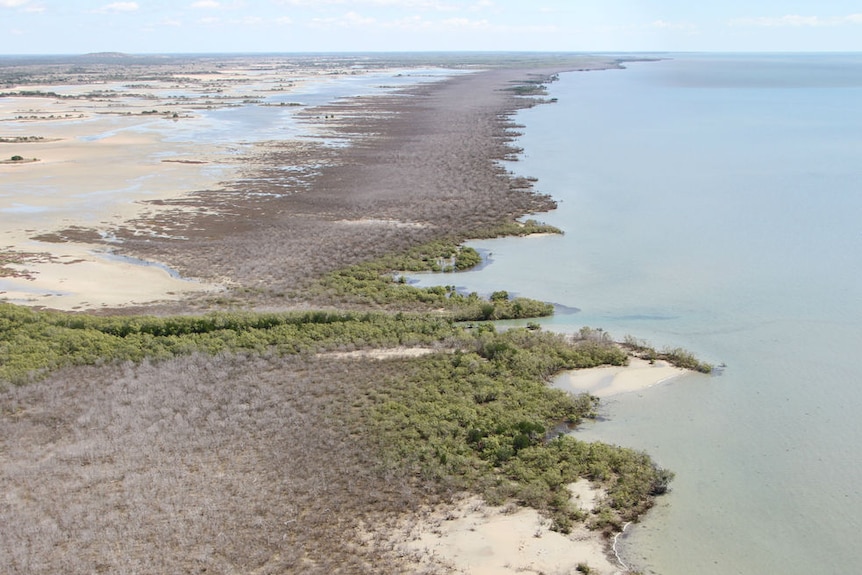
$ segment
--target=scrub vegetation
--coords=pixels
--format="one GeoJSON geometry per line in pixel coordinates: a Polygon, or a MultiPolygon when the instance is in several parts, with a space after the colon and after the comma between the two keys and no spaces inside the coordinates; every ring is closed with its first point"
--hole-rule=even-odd
{"type": "Polygon", "coordinates": [[[11,573],[152,571],[157,572],[345,571],[410,572],[392,555],[381,565],[375,535],[406,511],[470,490],[483,493],[491,503],[513,499],[549,513],[557,530],[568,531],[576,521],[611,531],[644,511],[670,478],[643,453],[603,444],[587,444],[562,433],[593,414],[597,401],[588,395],[573,396],[547,386],[547,378],[563,369],[625,363],[627,356],[619,347],[595,337],[569,337],[521,328],[498,333],[490,323],[472,327],[429,315],[354,313],[232,314],[180,317],[99,317],[34,311],[3,305],[3,378],[29,385],[10,385],[2,395],[0,484],[7,495],[0,507],[0,520],[8,529],[0,557],[11,573]],[[583,476],[607,487],[608,498],[588,515],[570,503],[567,485],[583,476]],[[338,352],[396,346],[424,346],[432,354],[376,360],[371,355],[346,357],[338,352]],[[357,525],[376,525],[371,540],[357,525]]]}
{"type": "MultiPolygon", "coordinates": [[[[560,232],[520,216],[553,208],[553,199],[532,191],[529,179],[514,177],[496,162],[513,156],[510,112],[528,105],[549,78],[536,77],[517,86],[509,78],[523,73],[494,70],[385,97],[342,102],[315,110],[335,133],[358,140],[344,149],[269,143],[248,167],[248,179],[185,198],[116,232],[125,253],[168,263],[188,276],[231,279],[228,301],[187,302],[137,315],[62,313],[0,304],[0,525],[4,526],[0,557],[3,573],[414,573],[415,565],[396,551],[387,529],[426,504],[446,502],[468,491],[482,493],[490,503],[515,501],[544,511],[562,533],[581,522],[611,534],[644,512],[674,477],[642,452],[578,440],[565,432],[595,414],[597,398],[551,389],[547,381],[562,370],[626,363],[629,354],[601,331],[586,329],[573,338],[541,331],[537,325],[501,331],[483,320],[539,317],[553,312],[551,305],[497,291],[486,298],[445,287],[417,288],[403,279],[406,272],[455,272],[481,264],[481,255],[463,244],[464,239],[560,232]],[[608,495],[589,513],[573,505],[567,485],[584,477],[603,487],[608,495]],[[305,165],[322,162],[300,185],[288,181],[281,166],[305,165]],[[224,311],[226,305],[283,310],[274,312],[224,311]],[[187,315],[203,306],[221,306],[221,311],[187,315]],[[379,359],[380,349],[398,352],[379,359]]],[[[68,241],[94,230],[60,230],[53,241],[68,241]]]]}
{"type": "Polygon", "coordinates": [[[664,360],[676,366],[698,372],[708,374],[713,372],[714,366],[699,359],[690,351],[680,348],[667,348],[659,351],[645,341],[634,337],[628,334],[624,339],[623,346],[636,356],[653,362],[657,360],[664,360]]]}

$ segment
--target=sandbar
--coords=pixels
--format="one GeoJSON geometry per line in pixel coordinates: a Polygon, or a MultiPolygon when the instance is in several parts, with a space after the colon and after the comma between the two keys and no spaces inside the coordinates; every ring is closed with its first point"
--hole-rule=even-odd
{"type": "Polygon", "coordinates": [[[552,381],[552,386],[574,393],[588,393],[597,397],[603,398],[624,393],[637,392],[668,381],[687,373],[685,369],[676,367],[663,360],[650,361],[643,359],[631,357],[627,366],[607,366],[569,371],[558,376],[552,381]]]}

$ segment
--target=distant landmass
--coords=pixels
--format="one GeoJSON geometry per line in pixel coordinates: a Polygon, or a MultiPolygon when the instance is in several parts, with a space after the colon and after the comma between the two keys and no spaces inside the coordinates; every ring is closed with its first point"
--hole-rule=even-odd
{"type": "Polygon", "coordinates": [[[123,59],[134,58],[134,56],[125,53],[119,52],[95,52],[81,55],[82,58],[89,58],[112,59],[123,59]]]}

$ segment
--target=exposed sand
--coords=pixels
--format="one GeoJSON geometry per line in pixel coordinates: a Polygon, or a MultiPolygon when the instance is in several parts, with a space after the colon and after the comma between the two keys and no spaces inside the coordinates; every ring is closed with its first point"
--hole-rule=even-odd
{"type": "MultiPolygon", "coordinates": [[[[79,243],[50,244],[51,254],[35,254],[23,263],[7,264],[7,268],[20,273],[18,277],[0,277],[0,296],[12,303],[41,306],[62,310],[96,309],[102,307],[117,308],[132,305],[143,305],[167,299],[175,299],[197,292],[216,293],[221,287],[177,278],[163,267],[133,260],[114,259],[99,246],[79,243]]],[[[29,242],[34,247],[39,248],[39,242],[29,242]]]]}
{"type": "MultiPolygon", "coordinates": [[[[48,242],[35,239],[63,228],[76,227],[108,231],[123,222],[153,208],[143,205],[140,201],[170,197],[214,184],[214,178],[206,174],[200,165],[160,162],[151,158],[165,148],[157,135],[145,134],[111,136],[95,142],[81,142],[74,135],[81,127],[70,123],[67,134],[55,141],[27,144],[25,152],[39,158],[39,162],[18,166],[0,166],[1,185],[0,194],[0,251],[21,254],[52,254],[50,258],[15,257],[21,264],[12,268],[24,273],[14,277],[0,277],[0,296],[13,302],[68,310],[104,306],[115,307],[164,299],[175,299],[188,292],[215,291],[219,287],[180,279],[157,267],[121,262],[104,257],[107,248],[80,241],[48,242]]],[[[53,128],[52,133],[63,133],[62,129],[53,128]]]]}
{"type": "Polygon", "coordinates": [[[382,360],[394,358],[411,357],[420,357],[438,352],[439,350],[433,348],[423,347],[409,347],[402,346],[394,348],[359,350],[344,352],[329,352],[318,355],[346,359],[365,359],[382,360]]]}
{"type": "Polygon", "coordinates": [[[582,393],[586,392],[598,397],[607,397],[619,394],[640,391],[665,382],[684,374],[688,371],[674,366],[665,361],[659,360],[652,363],[646,360],[637,358],[631,358],[628,366],[610,366],[570,371],[560,375],[553,380],[552,386],[574,393],[582,393]]]}
{"type": "MultiPolygon", "coordinates": [[[[144,67],[99,68],[89,80],[78,72],[45,72],[46,82],[4,88],[7,95],[0,98],[0,158],[39,158],[37,162],[0,164],[0,261],[17,261],[28,270],[6,266],[13,274],[0,272],[0,299],[63,309],[88,309],[184,297],[183,293],[220,289],[228,277],[236,285],[266,288],[281,297],[306,277],[454,231],[474,228],[502,213],[528,214],[554,205],[510,185],[502,167],[489,163],[511,153],[500,136],[501,114],[530,104],[500,89],[544,70],[512,69],[465,75],[441,89],[411,89],[411,96],[354,98],[320,108],[294,107],[290,94],[311,82],[336,83],[340,76],[405,68],[404,62],[366,63],[323,57],[312,60],[256,58],[223,64],[202,60],[144,67]],[[112,250],[165,264],[200,282],[185,282],[153,267],[127,265],[121,269],[100,253],[112,250]],[[300,150],[269,113],[294,118],[309,138],[300,150]],[[375,142],[347,152],[324,146],[321,134],[355,142],[369,137],[375,142]],[[231,131],[233,110],[250,111],[255,119],[247,130],[231,131]],[[316,177],[313,194],[297,194],[307,189],[309,173],[316,177]],[[260,102],[266,96],[278,96],[279,106],[260,102]],[[340,166],[326,164],[336,156],[340,166]],[[53,254],[35,259],[27,254],[53,254]],[[59,251],[56,241],[69,244],[59,251]]],[[[563,69],[607,67],[608,60],[585,58],[563,69]]]]}
{"type": "MultiPolygon", "coordinates": [[[[591,573],[603,575],[625,573],[624,569],[607,556],[605,543],[599,535],[577,526],[568,536],[550,530],[550,522],[534,510],[513,506],[488,506],[476,497],[469,497],[453,505],[426,511],[421,517],[408,519],[416,522],[405,526],[399,536],[404,541],[396,546],[396,553],[408,558],[413,564],[426,568],[439,567],[448,568],[451,572],[475,575],[530,573],[575,573],[580,565],[589,567],[591,573]]],[[[587,481],[580,481],[570,486],[574,499],[585,511],[590,511],[602,493],[591,487],[587,481]]]]}
{"type": "MultiPolygon", "coordinates": [[[[69,310],[136,305],[167,299],[176,299],[194,292],[219,291],[219,286],[181,279],[159,266],[140,265],[111,258],[107,246],[83,241],[39,241],[65,227],[108,232],[128,220],[156,210],[149,202],[173,197],[214,186],[237,171],[223,160],[227,151],[223,145],[184,141],[168,141],[172,132],[202,120],[187,109],[177,109],[178,118],[140,113],[166,102],[129,96],[113,96],[106,101],[28,97],[0,97],[0,136],[7,140],[0,144],[0,157],[16,154],[39,161],[20,165],[0,164],[0,250],[19,263],[5,266],[15,273],[0,275],[0,297],[10,302],[69,310]],[[37,137],[42,139],[22,143],[11,141],[15,138],[37,137]]],[[[40,87],[27,88],[75,94],[98,86],[40,87]]]]}
{"type": "MultiPolygon", "coordinates": [[[[116,230],[135,220],[134,235],[171,235],[171,230],[148,228],[147,221],[157,221],[164,210],[159,202],[182,198],[190,193],[222,188],[225,182],[237,179],[256,152],[255,146],[264,135],[230,133],[230,120],[215,119],[208,111],[254,105],[266,96],[288,97],[311,81],[326,83],[346,72],[337,61],[328,66],[300,64],[291,59],[258,59],[231,61],[229,67],[204,60],[149,67],[116,67],[105,74],[65,73],[61,68],[40,70],[37,75],[58,81],[5,87],[0,98],[0,161],[21,155],[24,162],[0,162],[0,261],[15,261],[0,271],[0,298],[16,303],[68,310],[117,307],[184,298],[192,293],[221,291],[224,284],[185,280],[158,266],[140,265],[104,256],[120,245],[106,245],[98,235],[111,237],[116,230]],[[79,238],[57,233],[67,229],[82,230],[79,238]]],[[[273,109],[272,119],[284,119],[278,110],[273,109]]],[[[171,205],[173,219],[178,219],[176,205],[171,205]]]]}

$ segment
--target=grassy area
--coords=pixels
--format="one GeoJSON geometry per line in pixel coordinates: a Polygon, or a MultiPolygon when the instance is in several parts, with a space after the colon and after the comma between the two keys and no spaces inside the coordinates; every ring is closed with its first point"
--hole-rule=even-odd
{"type": "Polygon", "coordinates": [[[285,353],[317,352],[331,349],[396,345],[418,345],[457,336],[458,330],[449,319],[406,314],[390,315],[379,313],[344,312],[305,312],[260,314],[237,312],[214,313],[205,315],[164,317],[138,316],[103,317],[36,310],[0,303],[0,381],[17,384],[26,383],[52,370],[71,365],[93,365],[125,361],[160,360],[193,353],[213,354],[242,351],[285,353]]]}

